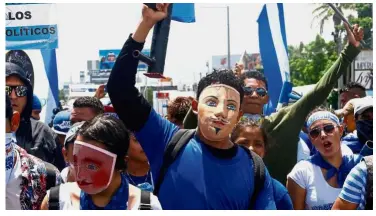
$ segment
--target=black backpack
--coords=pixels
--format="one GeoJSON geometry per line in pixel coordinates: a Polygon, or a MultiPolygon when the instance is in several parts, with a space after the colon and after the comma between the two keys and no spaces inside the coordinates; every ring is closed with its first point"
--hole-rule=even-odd
{"type": "Polygon", "coordinates": [[[46,191],[50,189],[51,188],[56,186],[56,175],[55,166],[47,162],[43,162],[45,161],[42,162],[46,165],[45,166],[47,174],[46,179],[46,191]]]}
{"type": "MultiPolygon", "coordinates": [[[[59,200],[60,186],[60,185],[57,186],[50,189],[50,193],[48,202],[48,206],[49,210],[60,210],[59,200]]],[[[152,210],[151,203],[151,192],[147,191],[141,190],[140,203],[139,210],[152,210]]]]}
{"type": "MultiPolygon", "coordinates": [[[[167,171],[169,167],[175,160],[183,148],[189,141],[193,136],[196,130],[194,129],[180,129],[172,138],[166,147],[163,158],[163,162],[160,171],[154,190],[154,195],[158,196],[159,190],[167,171]]],[[[254,165],[254,176],[255,180],[254,187],[254,191],[251,198],[249,208],[250,210],[253,209],[255,202],[259,192],[263,189],[264,185],[265,177],[265,166],[260,156],[257,155],[257,154],[245,147],[240,145],[249,155],[253,161],[254,165]]]]}

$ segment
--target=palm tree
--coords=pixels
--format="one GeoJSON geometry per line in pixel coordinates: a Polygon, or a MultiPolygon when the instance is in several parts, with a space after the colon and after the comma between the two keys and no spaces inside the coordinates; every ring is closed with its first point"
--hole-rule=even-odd
{"type": "MultiPolygon", "coordinates": [[[[340,53],[342,49],[342,44],[341,35],[344,30],[341,26],[342,24],[342,20],[326,3],[322,4],[322,3],[315,9],[311,12],[315,15],[312,22],[316,20],[319,20],[320,30],[320,34],[322,34],[325,23],[331,18],[332,18],[334,25],[334,30],[332,33],[334,41],[337,45],[337,52],[340,53]]],[[[338,9],[342,14],[344,9],[353,9],[355,8],[355,4],[347,3],[333,3],[338,9]]]]}

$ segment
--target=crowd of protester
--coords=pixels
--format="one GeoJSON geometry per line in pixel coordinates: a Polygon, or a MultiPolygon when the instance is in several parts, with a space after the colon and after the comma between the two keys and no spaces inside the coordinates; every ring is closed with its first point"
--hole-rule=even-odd
{"type": "Polygon", "coordinates": [[[351,82],[339,91],[341,109],[333,111],[325,107],[325,101],[341,76],[360,52],[360,42],[363,37],[363,29],[355,24],[352,29],[345,24],[348,43],[330,69],[322,76],[313,89],[296,102],[268,116],[263,116],[263,106],[268,103],[268,81],[260,71],[244,71],[242,65],[237,64],[234,71],[226,70],[212,72],[201,79],[198,86],[196,98],[178,97],[168,103],[166,116],[160,116],[134,86],[139,60],[131,54],[135,51],[141,51],[149,32],[157,22],[166,17],[168,4],[157,4],[156,11],[144,6],[141,20],[134,33],[129,35],[115,63],[107,84],[107,89],[110,103],[103,104],[100,99],[106,96],[105,86],[99,87],[93,97],[83,97],[76,99],[71,109],[61,111],[55,114],[50,127],[40,121],[41,101],[33,93],[32,85],[21,66],[9,59],[6,65],[6,209],[39,210],[204,210],[288,210],[373,209],[373,98],[366,96],[364,87],[357,83],[351,82]]]}

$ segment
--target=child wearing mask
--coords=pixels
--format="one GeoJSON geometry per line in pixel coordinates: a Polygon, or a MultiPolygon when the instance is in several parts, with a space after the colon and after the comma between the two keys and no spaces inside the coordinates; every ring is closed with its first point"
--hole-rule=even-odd
{"type": "MultiPolygon", "coordinates": [[[[60,186],[59,199],[58,204],[52,209],[63,210],[155,210],[162,209],[157,197],[146,191],[142,191],[129,183],[124,173],[126,169],[126,164],[124,158],[127,154],[129,146],[129,132],[121,121],[113,117],[102,114],[89,121],[84,123],[79,130],[73,146],[73,168],[76,182],[67,183],[60,186]]],[[[42,204],[42,209],[46,210],[51,208],[49,198],[50,192],[48,192],[42,204]]]]}

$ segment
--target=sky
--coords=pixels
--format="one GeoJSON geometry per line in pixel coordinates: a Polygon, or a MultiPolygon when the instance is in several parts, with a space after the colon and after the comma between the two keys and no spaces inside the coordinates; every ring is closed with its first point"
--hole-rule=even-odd
{"type": "MultiPolygon", "coordinates": [[[[231,54],[241,54],[245,50],[250,53],[259,52],[257,19],[262,8],[263,4],[254,3],[220,4],[208,4],[196,3],[195,7],[196,13],[196,23],[187,24],[173,21],[171,25],[164,75],[173,78],[174,83],[185,83],[190,84],[198,81],[200,72],[207,72],[206,62],[211,60],[212,55],[227,55],[227,35],[226,6],[230,6],[230,36],[231,54]]],[[[59,86],[62,87],[63,82],[69,82],[71,75],[73,81],[79,82],[79,71],[86,71],[87,65],[87,60],[99,60],[99,49],[120,49],[130,33],[134,32],[141,16],[141,3],[108,4],[102,3],[80,4],[58,3],[57,8],[59,39],[59,46],[57,53],[59,80],[59,86]]],[[[313,18],[312,12],[317,5],[306,3],[299,4],[287,3],[284,6],[287,41],[288,45],[297,45],[301,42],[308,43],[313,40],[319,32],[318,22],[312,22],[313,18]]],[[[325,40],[332,40],[331,31],[334,24],[330,21],[325,26],[323,36],[325,40]]],[[[146,41],[145,48],[150,48],[152,31],[146,41]]]]}

